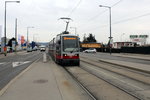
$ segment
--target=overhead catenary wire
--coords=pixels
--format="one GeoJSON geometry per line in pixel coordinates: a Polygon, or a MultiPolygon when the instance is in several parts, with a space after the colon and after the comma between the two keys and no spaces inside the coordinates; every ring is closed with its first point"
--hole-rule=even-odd
{"type": "MultiPolygon", "coordinates": [[[[79,0],[79,2],[77,4],[71,11],[66,18],[69,18],[78,7],[80,4],[82,0],[79,0]]],[[[71,18],[71,20],[72,20],[72,19],[71,18]]]]}
{"type": "MultiPolygon", "coordinates": [[[[145,13],[147,14],[144,14],[137,16],[125,19],[117,21],[112,23],[114,26],[114,24],[118,24],[130,21],[135,20],[136,20],[143,17],[150,16],[150,13],[145,13]]],[[[109,24],[106,24],[99,26],[92,29],[88,29],[90,30],[94,30],[100,28],[109,26],[107,25],[109,24]]]]}
{"type": "MultiPolygon", "coordinates": [[[[93,21],[97,18],[99,18],[97,17],[103,14],[108,10],[106,8],[105,10],[99,13],[93,17],[88,20],[88,23],[93,21]]],[[[119,1],[115,3],[110,7],[115,7],[116,6],[124,0],[119,0],[119,1]]],[[[102,27],[105,27],[107,25],[102,25],[102,27]]],[[[86,24],[87,27],[87,22],[86,24]]],[[[85,26],[85,25],[81,25],[84,26],[85,26]]],[[[94,29],[96,29],[95,27],[94,29]]],[[[93,30],[93,29],[92,28],[92,30],[93,30]]]]}
{"type": "Polygon", "coordinates": [[[117,24],[129,21],[138,19],[143,17],[150,16],[150,13],[145,13],[147,14],[144,14],[137,16],[125,19],[118,21],[117,21],[112,24],[117,24]]]}
{"type": "Polygon", "coordinates": [[[124,0],[121,0],[117,2],[110,7],[113,7],[117,5],[123,1],[124,0]]]}
{"type": "MultiPolygon", "coordinates": [[[[94,21],[94,19],[99,18],[97,17],[105,13],[107,10],[105,10],[92,17],[87,21],[94,21]]],[[[111,7],[114,7],[123,1],[124,0],[119,0],[119,1],[112,5],[111,7]]]]}
{"type": "Polygon", "coordinates": [[[75,11],[78,7],[80,4],[82,0],[79,0],[79,2],[77,4],[71,11],[68,15],[69,18],[73,13],[74,11],[75,13],[75,11]]]}

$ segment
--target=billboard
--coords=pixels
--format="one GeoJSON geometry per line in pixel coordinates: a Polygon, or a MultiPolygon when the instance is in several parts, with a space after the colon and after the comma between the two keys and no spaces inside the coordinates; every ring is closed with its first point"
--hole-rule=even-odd
{"type": "Polygon", "coordinates": [[[24,36],[21,36],[21,44],[24,44],[25,42],[24,36]]]}
{"type": "Polygon", "coordinates": [[[141,45],[145,45],[146,43],[146,41],[149,36],[147,35],[130,35],[130,38],[132,42],[135,42],[141,45]]]}
{"type": "Polygon", "coordinates": [[[101,48],[101,44],[99,43],[82,43],[80,44],[82,48],[101,48]]]}
{"type": "Polygon", "coordinates": [[[139,38],[148,38],[148,35],[130,35],[130,39],[139,38]]]}

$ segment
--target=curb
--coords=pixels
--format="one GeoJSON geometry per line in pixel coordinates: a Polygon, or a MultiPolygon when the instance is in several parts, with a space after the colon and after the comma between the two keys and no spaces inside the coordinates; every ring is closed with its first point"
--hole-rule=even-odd
{"type": "Polygon", "coordinates": [[[149,74],[150,74],[150,71],[140,69],[136,68],[134,68],[131,66],[129,66],[118,64],[107,61],[103,60],[99,59],[101,60],[98,60],[98,61],[111,64],[116,65],[122,67],[123,67],[134,70],[143,72],[149,74]]]}
{"type": "Polygon", "coordinates": [[[26,72],[32,68],[34,63],[40,59],[40,58],[36,60],[32,63],[32,64],[21,72],[10,81],[5,87],[0,90],[0,96],[2,96],[12,84],[16,81],[18,80],[16,79],[18,79],[26,72]]]}
{"type": "Polygon", "coordinates": [[[113,55],[113,56],[126,58],[130,58],[134,59],[143,60],[150,61],[150,59],[141,58],[133,57],[126,57],[128,56],[124,57],[126,56],[117,55],[113,55]]]}

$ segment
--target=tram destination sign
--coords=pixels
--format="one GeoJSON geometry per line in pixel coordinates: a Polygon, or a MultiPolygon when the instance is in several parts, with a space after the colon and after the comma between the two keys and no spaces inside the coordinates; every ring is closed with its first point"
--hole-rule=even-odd
{"type": "Polygon", "coordinates": [[[74,40],[78,38],[75,37],[64,37],[64,40],[74,40]]]}

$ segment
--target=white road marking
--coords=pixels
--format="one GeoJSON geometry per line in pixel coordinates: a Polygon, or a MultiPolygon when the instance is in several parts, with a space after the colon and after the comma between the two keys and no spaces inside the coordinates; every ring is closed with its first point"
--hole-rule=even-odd
{"type": "Polygon", "coordinates": [[[14,68],[21,65],[32,62],[30,61],[27,61],[23,62],[12,62],[12,67],[14,68]]]}
{"type": "Polygon", "coordinates": [[[6,62],[2,62],[4,63],[0,63],[0,65],[6,64],[6,62]]]}
{"type": "Polygon", "coordinates": [[[0,63],[0,65],[4,64],[5,63],[0,63]]]}

